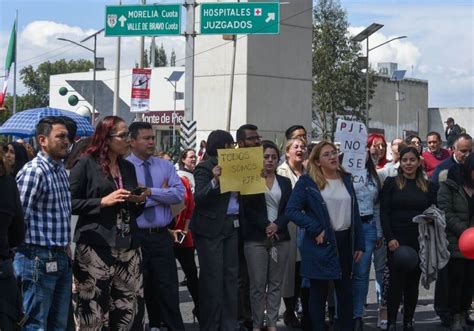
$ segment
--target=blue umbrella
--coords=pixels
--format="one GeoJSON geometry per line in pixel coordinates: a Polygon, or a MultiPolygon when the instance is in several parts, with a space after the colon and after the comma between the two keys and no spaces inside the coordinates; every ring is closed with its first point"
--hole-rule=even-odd
{"type": "Polygon", "coordinates": [[[89,136],[93,134],[94,130],[87,118],[73,112],[55,108],[44,107],[46,108],[38,108],[26,110],[17,113],[8,119],[0,128],[0,135],[12,135],[23,138],[26,137],[31,137],[35,135],[35,129],[38,122],[43,118],[49,116],[65,116],[70,118],[77,124],[77,136],[89,136]]]}

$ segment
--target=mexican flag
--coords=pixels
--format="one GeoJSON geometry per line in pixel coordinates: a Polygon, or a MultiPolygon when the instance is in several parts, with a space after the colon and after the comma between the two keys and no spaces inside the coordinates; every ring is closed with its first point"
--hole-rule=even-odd
{"type": "Polygon", "coordinates": [[[11,66],[13,62],[16,62],[16,22],[15,20],[10,38],[7,54],[5,60],[5,72],[4,77],[3,88],[1,92],[0,90],[0,107],[3,107],[3,105],[7,89],[9,74],[11,66]]]}

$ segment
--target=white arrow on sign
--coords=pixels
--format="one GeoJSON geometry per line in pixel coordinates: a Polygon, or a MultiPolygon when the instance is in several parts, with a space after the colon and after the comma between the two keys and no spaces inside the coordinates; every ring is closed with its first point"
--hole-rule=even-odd
{"type": "Polygon", "coordinates": [[[266,23],[268,23],[273,20],[275,20],[275,14],[274,12],[270,12],[265,20],[266,23]]]}
{"type": "Polygon", "coordinates": [[[127,19],[126,17],[122,15],[119,19],[121,27],[124,27],[124,24],[127,19]]]}

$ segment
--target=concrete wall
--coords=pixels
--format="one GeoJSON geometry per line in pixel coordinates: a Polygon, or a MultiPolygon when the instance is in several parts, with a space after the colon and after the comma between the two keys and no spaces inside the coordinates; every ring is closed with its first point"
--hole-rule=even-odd
{"type": "MultiPolygon", "coordinates": [[[[282,139],[284,131],[290,126],[297,123],[305,125],[311,130],[311,119],[312,63],[311,59],[312,21],[311,0],[298,0],[281,5],[281,22],[279,35],[238,36],[231,122],[231,131],[235,132],[241,124],[250,123],[256,124],[264,138],[275,139],[282,139]]],[[[225,129],[228,103],[233,44],[223,40],[221,36],[197,36],[196,41],[194,105],[194,118],[198,123],[198,141],[206,139],[209,132],[216,129],[225,129]],[[224,46],[212,48],[224,44],[224,46]]],[[[210,0],[205,0],[201,2],[215,2],[210,0]]],[[[197,22],[201,22],[198,13],[197,22]]]]}
{"type": "MultiPolygon", "coordinates": [[[[404,136],[404,131],[419,131],[419,135],[423,137],[428,131],[428,82],[423,80],[413,79],[406,79],[400,82],[400,90],[405,96],[405,100],[400,101],[400,122],[399,135],[404,136]],[[419,122],[418,119],[418,111],[419,113],[419,122]]],[[[395,97],[397,89],[397,84],[386,77],[378,76],[377,79],[374,97],[371,101],[370,116],[370,121],[369,128],[383,129],[387,140],[393,140],[397,135],[397,121],[396,117],[397,103],[395,97]]]]}
{"type": "Polygon", "coordinates": [[[448,117],[452,117],[458,125],[466,129],[466,132],[470,134],[471,136],[474,135],[474,107],[442,107],[438,108],[428,108],[428,123],[429,131],[436,131],[440,133],[442,137],[443,141],[445,141],[444,131],[445,131],[445,122],[448,117]]]}

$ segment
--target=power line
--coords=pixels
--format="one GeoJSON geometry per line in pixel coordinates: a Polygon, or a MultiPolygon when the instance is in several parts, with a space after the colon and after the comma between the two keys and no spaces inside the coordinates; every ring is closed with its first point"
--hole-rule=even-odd
{"type": "MultiPolygon", "coordinates": [[[[240,36],[235,40],[241,40],[249,36],[256,35],[261,31],[276,24],[280,24],[288,20],[314,9],[314,5],[294,14],[266,26],[255,32],[240,36]]],[[[227,41],[223,43],[209,48],[202,51],[189,56],[178,59],[177,58],[175,62],[184,61],[187,59],[192,57],[196,57],[202,55],[219,48],[224,47],[234,42],[232,41],[227,41]]],[[[62,52],[52,56],[56,57],[69,51],[78,46],[74,45],[68,45],[43,53],[39,55],[23,61],[21,62],[25,62],[29,60],[34,59],[49,53],[65,48],[71,48],[63,52],[62,52]]],[[[119,79],[132,76],[132,73],[124,75],[118,77],[119,79]]],[[[115,77],[107,79],[103,79],[102,81],[107,81],[114,80],[117,78],[115,77]]],[[[43,61],[41,60],[33,62],[29,65],[43,61]]]]}
{"type": "MultiPolygon", "coordinates": [[[[18,61],[17,65],[21,65],[26,66],[25,63],[31,60],[42,57],[47,54],[66,48],[68,48],[72,49],[74,47],[70,45],[66,45],[55,49],[44,52],[30,58],[19,61],[18,61]]],[[[4,68],[0,68],[0,72],[5,70],[4,69],[4,68]]],[[[32,63],[36,63],[39,61],[34,61],[36,62],[32,62],[32,63]]],[[[61,54],[65,53],[63,52],[64,53],[59,53],[61,54]]],[[[55,56],[54,54],[53,56],[55,56]]]]}

